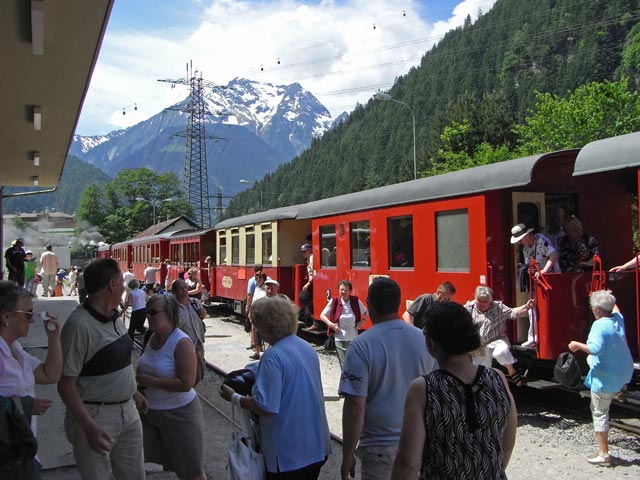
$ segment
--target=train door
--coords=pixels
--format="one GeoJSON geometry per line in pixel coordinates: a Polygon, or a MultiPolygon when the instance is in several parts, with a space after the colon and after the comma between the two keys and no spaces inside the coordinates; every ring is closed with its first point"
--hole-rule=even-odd
{"type": "MultiPolygon", "coordinates": [[[[534,231],[539,232],[546,223],[545,212],[545,194],[541,192],[512,192],[512,225],[523,223],[529,228],[534,228],[534,231]]],[[[523,305],[528,299],[529,295],[528,288],[521,284],[520,272],[523,264],[522,249],[520,245],[516,244],[513,249],[513,262],[515,286],[514,306],[523,305]]],[[[526,341],[529,324],[528,318],[524,317],[517,320],[516,340],[520,342],[526,341]]]]}

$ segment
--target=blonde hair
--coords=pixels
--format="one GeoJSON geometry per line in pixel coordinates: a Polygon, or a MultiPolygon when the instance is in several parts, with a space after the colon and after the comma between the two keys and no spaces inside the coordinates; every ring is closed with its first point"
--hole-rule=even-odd
{"type": "Polygon", "coordinates": [[[298,325],[298,308],[287,299],[279,296],[274,297],[264,297],[252,303],[250,311],[250,316],[252,321],[259,332],[268,340],[276,341],[289,335],[296,334],[298,325]]]}
{"type": "Polygon", "coordinates": [[[582,223],[581,222],[577,217],[573,216],[565,222],[564,228],[567,229],[571,229],[575,231],[579,234],[577,235],[582,235],[583,231],[582,223]]]}

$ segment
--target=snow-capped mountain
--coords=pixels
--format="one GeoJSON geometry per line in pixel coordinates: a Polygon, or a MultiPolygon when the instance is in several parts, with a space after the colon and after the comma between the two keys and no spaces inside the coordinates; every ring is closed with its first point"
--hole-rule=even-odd
{"type": "Polygon", "coordinates": [[[70,149],[69,154],[79,157],[87,153],[92,149],[116,136],[121,134],[124,130],[116,130],[107,135],[85,136],[74,135],[72,144],[70,149]]]}
{"type": "MultiPolygon", "coordinates": [[[[320,136],[331,127],[331,117],[327,109],[311,94],[296,83],[289,85],[276,85],[237,78],[224,87],[204,90],[206,133],[219,138],[207,141],[207,154],[210,189],[230,184],[235,186],[241,178],[258,179],[308,148],[313,138],[320,136]]],[[[172,171],[181,176],[183,170],[185,138],[173,134],[184,133],[188,115],[181,110],[187,105],[188,99],[179,103],[134,126],[105,135],[89,137],[75,136],[69,153],[102,169],[112,177],[125,168],[149,167],[157,171],[172,171]]]]}

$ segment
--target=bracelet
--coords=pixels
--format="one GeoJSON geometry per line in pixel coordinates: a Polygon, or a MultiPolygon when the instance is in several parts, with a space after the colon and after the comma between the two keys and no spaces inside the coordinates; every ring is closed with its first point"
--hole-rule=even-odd
{"type": "Polygon", "coordinates": [[[239,394],[234,392],[231,397],[231,403],[241,408],[242,408],[240,401],[242,397],[243,396],[239,394]]]}

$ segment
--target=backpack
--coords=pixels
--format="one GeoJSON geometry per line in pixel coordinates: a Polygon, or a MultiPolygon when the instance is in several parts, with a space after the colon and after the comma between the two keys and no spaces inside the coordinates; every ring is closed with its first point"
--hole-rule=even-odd
{"type": "Polygon", "coordinates": [[[582,388],[582,376],[580,367],[577,359],[571,352],[563,352],[558,357],[554,369],[554,377],[561,385],[567,388],[576,390],[582,388]]]}

